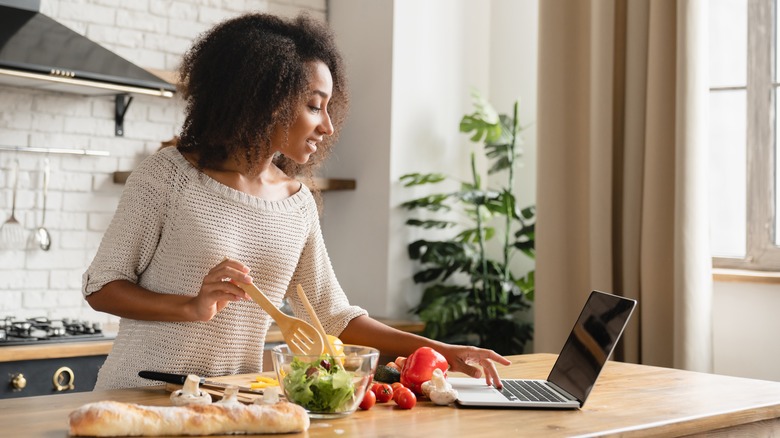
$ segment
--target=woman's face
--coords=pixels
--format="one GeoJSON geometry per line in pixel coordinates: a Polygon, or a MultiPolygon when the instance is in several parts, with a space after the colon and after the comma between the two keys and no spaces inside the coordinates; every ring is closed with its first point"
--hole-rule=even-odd
{"type": "Polygon", "coordinates": [[[329,68],[319,60],[307,63],[311,78],[309,96],[305,102],[298,110],[296,118],[287,131],[282,127],[275,128],[272,135],[272,151],[281,153],[298,164],[303,164],[307,162],[310,155],[316,152],[319,144],[326,135],[332,135],[334,131],[328,111],[328,104],[332,94],[333,82],[329,68]]]}

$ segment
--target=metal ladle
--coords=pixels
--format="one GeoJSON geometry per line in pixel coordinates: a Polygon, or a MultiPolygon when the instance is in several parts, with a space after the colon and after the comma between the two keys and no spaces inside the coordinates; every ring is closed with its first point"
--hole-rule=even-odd
{"type": "Polygon", "coordinates": [[[45,221],[47,197],[48,188],[50,171],[49,161],[47,157],[44,162],[43,181],[42,217],[40,226],[35,230],[35,239],[42,250],[46,251],[50,249],[51,245],[51,237],[49,232],[44,225],[45,221]]]}

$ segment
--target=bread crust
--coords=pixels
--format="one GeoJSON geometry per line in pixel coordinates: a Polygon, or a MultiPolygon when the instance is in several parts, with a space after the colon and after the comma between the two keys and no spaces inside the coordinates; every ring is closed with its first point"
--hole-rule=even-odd
{"type": "Polygon", "coordinates": [[[306,411],[298,405],[283,401],[273,404],[220,404],[177,406],[149,406],[111,401],[101,401],[87,404],[73,411],[69,416],[70,436],[143,436],[188,435],[192,436],[222,434],[264,434],[301,432],[308,429],[310,421],[306,411]]]}

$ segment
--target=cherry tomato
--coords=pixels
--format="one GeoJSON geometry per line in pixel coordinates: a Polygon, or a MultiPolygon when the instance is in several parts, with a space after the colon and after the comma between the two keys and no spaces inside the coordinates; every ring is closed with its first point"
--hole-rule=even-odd
{"type": "Polygon", "coordinates": [[[391,384],[391,386],[393,390],[393,400],[395,400],[398,394],[400,389],[405,388],[406,388],[404,385],[399,382],[395,382],[391,384]]]}
{"type": "Polygon", "coordinates": [[[417,399],[414,393],[408,388],[400,389],[397,395],[394,399],[399,408],[404,409],[412,409],[416,404],[417,399]]]}
{"type": "Polygon", "coordinates": [[[371,389],[376,395],[376,401],[379,403],[383,403],[387,402],[393,398],[393,388],[389,384],[383,383],[375,383],[371,389]]]}
{"type": "Polygon", "coordinates": [[[376,396],[374,392],[370,389],[368,389],[365,394],[359,406],[363,410],[369,410],[375,405],[376,401],[376,396]]]}

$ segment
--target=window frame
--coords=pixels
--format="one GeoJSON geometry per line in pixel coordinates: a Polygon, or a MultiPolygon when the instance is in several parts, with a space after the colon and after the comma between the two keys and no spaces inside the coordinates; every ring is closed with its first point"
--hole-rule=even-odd
{"type": "Polygon", "coordinates": [[[775,245],[775,128],[775,97],[778,84],[775,80],[775,60],[774,47],[776,40],[775,14],[776,0],[748,0],[748,38],[746,87],[712,87],[709,92],[732,90],[746,90],[747,107],[746,130],[747,191],[746,202],[746,253],[744,258],[713,257],[713,266],[717,268],[780,271],[780,246],[775,245]]]}

